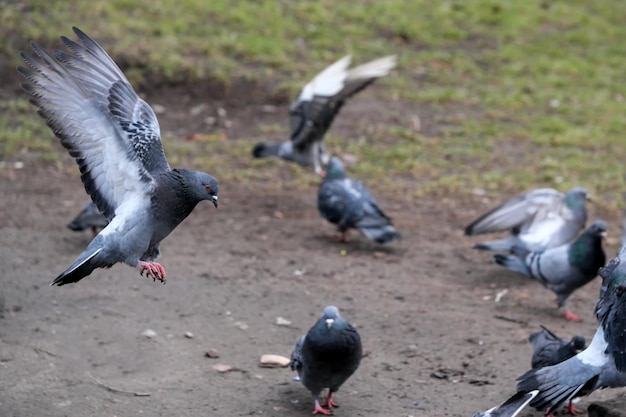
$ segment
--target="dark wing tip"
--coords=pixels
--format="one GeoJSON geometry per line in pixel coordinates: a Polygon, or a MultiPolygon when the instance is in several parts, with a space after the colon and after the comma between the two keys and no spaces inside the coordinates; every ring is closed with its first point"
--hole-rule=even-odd
{"type": "Polygon", "coordinates": [[[261,158],[265,156],[265,152],[267,147],[265,143],[257,143],[252,150],[252,154],[254,158],[261,158]]]}

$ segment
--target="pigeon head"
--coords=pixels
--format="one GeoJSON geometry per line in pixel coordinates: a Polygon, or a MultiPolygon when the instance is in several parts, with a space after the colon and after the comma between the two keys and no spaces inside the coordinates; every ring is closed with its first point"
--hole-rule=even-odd
{"type": "Polygon", "coordinates": [[[327,168],[325,179],[340,179],[345,178],[346,175],[342,161],[337,157],[331,157],[328,163],[327,168]]]}
{"type": "Polygon", "coordinates": [[[584,350],[586,346],[586,340],[584,336],[580,335],[576,335],[574,336],[573,336],[570,342],[571,345],[575,350],[580,351],[584,350]]]}
{"type": "Polygon", "coordinates": [[[607,225],[605,221],[601,220],[597,220],[590,226],[588,230],[591,234],[595,236],[599,236],[601,238],[606,238],[607,234],[607,225]]]}
{"type": "Polygon", "coordinates": [[[217,179],[206,173],[202,172],[197,172],[196,175],[198,181],[204,190],[204,199],[209,200],[217,209],[218,205],[218,201],[219,185],[217,179]]]}
{"type": "Polygon", "coordinates": [[[326,306],[323,312],[322,319],[325,323],[325,324],[328,329],[331,329],[336,322],[340,320],[343,320],[340,315],[337,307],[333,306],[326,306]]]}
{"type": "Polygon", "coordinates": [[[189,198],[198,202],[205,200],[209,200],[217,209],[218,205],[218,201],[219,185],[217,180],[207,173],[182,169],[174,169],[172,172],[177,180],[183,187],[184,191],[189,198]]]}
{"type": "Polygon", "coordinates": [[[591,197],[586,189],[581,187],[575,187],[567,192],[565,199],[567,207],[572,208],[584,206],[586,201],[591,201],[591,197]]]}

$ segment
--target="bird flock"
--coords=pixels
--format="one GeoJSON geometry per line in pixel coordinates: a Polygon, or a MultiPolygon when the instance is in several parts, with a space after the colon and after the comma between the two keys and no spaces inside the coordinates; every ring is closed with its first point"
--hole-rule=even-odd
{"type": "MultiPolygon", "coordinates": [[[[219,181],[208,173],[170,168],[161,144],[159,123],[151,106],[139,97],[117,65],[100,45],[79,29],[73,28],[78,41],[60,37],[67,50],[47,52],[36,43],[31,43],[34,55],[20,52],[26,66],[17,68],[26,81],[22,86],[43,119],[79,166],[82,181],[90,200],[78,216],[67,225],[72,231],[92,230],[94,238],[72,264],[52,281],[51,286],[78,282],[98,268],[105,268],[123,262],[154,280],[166,283],[166,271],[157,261],[160,243],[205,199],[218,208],[219,181]]],[[[571,401],[601,388],[626,386],[626,247],[607,265],[602,243],[607,227],[603,220],[596,220],[586,229],[588,192],[579,186],[565,193],[543,187],[516,195],[473,221],[464,231],[467,236],[506,232],[511,236],[475,244],[475,249],[495,251],[494,263],[534,279],[557,295],[557,304],[566,319],[581,320],[565,307],[569,296],[600,274],[603,283],[595,312],[599,326],[588,347],[583,335],[564,340],[545,328],[528,336],[534,351],[530,370],[518,378],[517,392],[501,404],[474,416],[515,416],[528,404],[548,414],[564,405],[567,412],[577,412],[571,401]]],[[[396,56],[387,56],[350,69],[351,56],[346,56],[327,67],[305,85],[289,108],[290,138],[284,142],[256,144],[251,152],[254,158],[276,157],[311,169],[321,177],[317,203],[321,217],[337,227],[344,242],[350,229],[356,229],[372,241],[383,244],[402,237],[364,183],[347,176],[342,159],[327,152],[323,138],[347,100],[396,67],[396,56]]],[[[289,365],[314,398],[313,414],[329,415],[337,405],[334,395],[359,366],[363,354],[358,330],[342,317],[336,306],[327,306],[316,323],[296,343],[289,365]]]]}

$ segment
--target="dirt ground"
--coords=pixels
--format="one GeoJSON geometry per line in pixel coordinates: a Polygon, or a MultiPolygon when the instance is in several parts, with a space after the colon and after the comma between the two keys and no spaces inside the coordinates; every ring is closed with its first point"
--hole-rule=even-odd
{"type": "MultiPolygon", "coordinates": [[[[315,322],[325,305],[336,304],[361,333],[366,355],[359,370],[338,392],[336,416],[468,416],[497,404],[514,392],[516,378],[530,367],[531,348],[526,338],[542,324],[565,337],[579,332],[590,339],[597,325],[593,312],[600,284],[599,279],[572,295],[569,307],[583,318],[583,323],[566,322],[558,313],[551,293],[532,281],[493,264],[490,254],[471,250],[474,239],[462,236],[463,226],[505,196],[410,200],[374,191],[405,239],[381,247],[354,233],[349,243],[336,243],[334,228],[321,219],[316,210],[316,188],[300,191],[222,182],[219,209],[204,203],[162,243],[160,261],[169,273],[166,286],[152,282],[125,265],[97,271],[76,285],[49,288],[48,283],[72,262],[90,240],[90,235],[73,233],[64,227],[86,200],[76,169],[66,174],[42,164],[27,163],[20,170],[10,163],[0,170],[0,277],[5,316],[0,321],[0,415],[5,417],[64,416],[309,416],[313,408],[310,395],[288,369],[259,368],[259,356],[269,353],[289,356],[297,338],[315,322]],[[222,374],[212,368],[217,364],[231,365],[233,370],[222,374]],[[204,355],[209,349],[217,349],[221,356],[214,360],[204,355]],[[277,325],[278,316],[292,322],[286,326],[277,325]],[[148,328],[157,334],[150,339],[143,334],[148,328]]],[[[336,129],[345,135],[352,120],[379,111],[370,97],[346,106],[336,129]]],[[[162,124],[163,131],[176,132],[199,128],[172,113],[162,124]]],[[[236,127],[253,126],[260,116],[241,110],[230,113],[236,127]]],[[[591,206],[590,220],[600,215],[608,221],[613,238],[619,235],[618,213],[596,213],[591,206]]],[[[583,409],[593,400],[615,397],[621,390],[605,390],[581,401],[583,409]]],[[[180,100],[181,107],[194,107],[194,99],[180,100]]],[[[529,408],[521,416],[541,415],[529,408]]],[[[611,246],[606,249],[611,258],[618,248],[611,246]]],[[[383,120],[391,124],[398,113],[383,120]]],[[[156,91],[150,102],[160,101],[156,91]]]]}

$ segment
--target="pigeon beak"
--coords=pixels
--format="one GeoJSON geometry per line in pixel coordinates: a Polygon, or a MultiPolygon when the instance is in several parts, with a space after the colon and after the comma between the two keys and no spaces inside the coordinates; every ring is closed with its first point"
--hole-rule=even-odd
{"type": "Polygon", "coordinates": [[[330,318],[328,319],[326,319],[327,328],[331,328],[334,322],[334,319],[330,318]]]}
{"type": "Polygon", "coordinates": [[[608,235],[606,231],[605,232],[601,232],[600,235],[602,239],[606,239],[608,235]]]}
{"type": "Polygon", "coordinates": [[[212,203],[215,207],[216,209],[218,206],[218,197],[217,195],[213,195],[210,201],[212,202],[212,203]]]}

